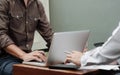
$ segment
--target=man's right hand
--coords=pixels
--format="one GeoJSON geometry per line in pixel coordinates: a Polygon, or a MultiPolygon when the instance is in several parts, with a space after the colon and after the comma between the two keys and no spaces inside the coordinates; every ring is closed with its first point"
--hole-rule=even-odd
{"type": "Polygon", "coordinates": [[[29,61],[33,60],[43,62],[47,61],[46,60],[46,56],[44,52],[45,51],[32,51],[34,52],[24,54],[22,57],[22,60],[25,61],[29,61]]]}

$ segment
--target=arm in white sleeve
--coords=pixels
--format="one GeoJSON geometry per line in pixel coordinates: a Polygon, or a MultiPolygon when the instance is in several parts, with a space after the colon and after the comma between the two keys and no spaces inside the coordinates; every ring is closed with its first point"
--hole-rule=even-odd
{"type": "Polygon", "coordinates": [[[82,56],[81,61],[81,66],[89,65],[93,64],[91,65],[100,64],[106,64],[110,63],[115,60],[119,58],[120,58],[120,22],[119,25],[113,32],[111,36],[112,37],[108,37],[110,38],[103,44],[103,46],[96,48],[87,52],[82,56]]]}

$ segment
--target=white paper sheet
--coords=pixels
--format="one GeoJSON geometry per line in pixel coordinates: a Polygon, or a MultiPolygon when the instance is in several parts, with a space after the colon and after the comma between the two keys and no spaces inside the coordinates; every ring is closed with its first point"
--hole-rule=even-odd
{"type": "Polygon", "coordinates": [[[91,65],[93,66],[88,66],[80,67],[79,70],[86,69],[97,69],[108,70],[120,70],[120,69],[119,69],[120,65],[91,65]]]}

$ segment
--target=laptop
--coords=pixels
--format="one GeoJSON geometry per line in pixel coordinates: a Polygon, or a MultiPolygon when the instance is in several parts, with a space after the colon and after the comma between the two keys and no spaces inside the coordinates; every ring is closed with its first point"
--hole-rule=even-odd
{"type": "Polygon", "coordinates": [[[71,69],[73,68],[74,69],[78,67],[74,65],[76,64],[70,64],[72,63],[68,64],[62,64],[65,62],[66,58],[66,53],[64,52],[70,52],[74,50],[78,51],[82,51],[85,47],[89,36],[90,32],[89,30],[82,30],[80,31],[74,31],[62,32],[58,32],[54,33],[51,44],[47,57],[47,61],[45,63],[33,62],[23,62],[23,64],[26,64],[40,66],[48,66],[50,68],[57,68],[61,69],[59,68],[71,69]]]}

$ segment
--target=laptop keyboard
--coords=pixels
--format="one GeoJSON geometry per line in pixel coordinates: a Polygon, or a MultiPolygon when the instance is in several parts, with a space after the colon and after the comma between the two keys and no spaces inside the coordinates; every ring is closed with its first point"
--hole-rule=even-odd
{"type": "Polygon", "coordinates": [[[46,66],[45,62],[35,61],[23,61],[23,64],[31,65],[38,66],[46,66]]]}

